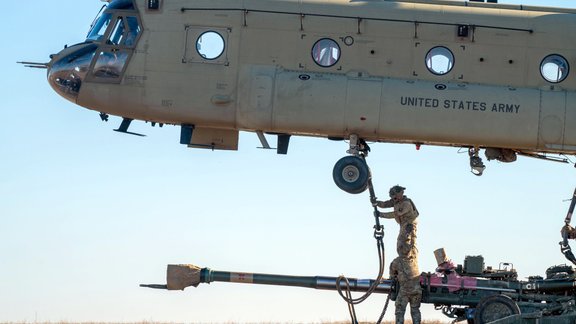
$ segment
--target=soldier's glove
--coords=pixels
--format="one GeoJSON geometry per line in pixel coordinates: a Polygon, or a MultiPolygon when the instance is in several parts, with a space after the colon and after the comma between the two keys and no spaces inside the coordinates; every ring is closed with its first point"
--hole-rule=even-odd
{"type": "Polygon", "coordinates": [[[373,207],[377,207],[378,203],[377,198],[375,197],[371,197],[371,199],[370,200],[373,207]]]}
{"type": "Polygon", "coordinates": [[[562,228],[561,233],[563,237],[565,236],[569,239],[575,239],[576,237],[576,229],[569,225],[566,225],[562,228]]]}

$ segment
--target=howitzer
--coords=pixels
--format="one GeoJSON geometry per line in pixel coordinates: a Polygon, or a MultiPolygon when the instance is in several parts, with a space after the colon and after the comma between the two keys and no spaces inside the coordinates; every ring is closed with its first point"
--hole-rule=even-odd
{"type": "MultiPolygon", "coordinates": [[[[518,281],[515,269],[506,269],[493,270],[489,267],[484,270],[482,256],[467,257],[464,267],[460,265],[455,268],[432,273],[428,272],[420,275],[423,303],[432,304],[445,315],[458,321],[480,324],[489,323],[533,323],[521,320],[507,321],[516,316],[539,318],[539,323],[576,323],[576,274],[573,267],[565,265],[550,267],[546,273],[546,278],[538,276],[531,277],[526,281],[518,281]],[[480,268],[473,264],[483,264],[480,268]]],[[[188,265],[169,265],[167,271],[167,285],[140,285],[143,287],[172,290],[181,290],[190,286],[197,286],[201,283],[224,282],[301,287],[325,290],[336,290],[339,283],[343,290],[346,284],[336,277],[320,276],[299,276],[220,271],[188,265]]],[[[374,293],[390,294],[394,301],[399,283],[394,280],[381,280],[374,293]]],[[[350,291],[366,292],[375,281],[370,279],[360,279],[348,278],[350,291]]]]}

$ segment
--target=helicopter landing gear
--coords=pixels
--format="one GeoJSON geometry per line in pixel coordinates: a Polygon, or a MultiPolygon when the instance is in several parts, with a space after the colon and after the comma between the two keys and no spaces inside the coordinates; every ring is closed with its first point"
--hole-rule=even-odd
{"type": "Polygon", "coordinates": [[[357,135],[353,134],[350,137],[350,149],[346,152],[352,155],[341,158],[335,165],[333,171],[333,178],[336,185],[341,189],[349,193],[356,194],[363,192],[367,189],[370,172],[365,160],[365,158],[370,150],[370,149],[364,140],[360,139],[357,135]]]}
{"type": "Polygon", "coordinates": [[[365,162],[361,157],[355,156],[347,156],[340,159],[335,165],[333,171],[333,177],[334,181],[339,188],[349,193],[357,194],[365,191],[368,185],[368,168],[365,162]]]}

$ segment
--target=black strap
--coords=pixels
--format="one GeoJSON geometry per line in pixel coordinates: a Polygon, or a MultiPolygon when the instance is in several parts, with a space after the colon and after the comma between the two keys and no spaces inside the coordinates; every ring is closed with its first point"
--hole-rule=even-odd
{"type": "MultiPolygon", "coordinates": [[[[568,237],[568,230],[562,230],[562,241],[558,243],[560,244],[561,252],[569,261],[576,265],[576,257],[573,252],[569,244],[568,237]]],[[[575,188],[569,209],[567,215],[565,219],[565,226],[569,226],[576,204],[576,188],[575,188]]]]}

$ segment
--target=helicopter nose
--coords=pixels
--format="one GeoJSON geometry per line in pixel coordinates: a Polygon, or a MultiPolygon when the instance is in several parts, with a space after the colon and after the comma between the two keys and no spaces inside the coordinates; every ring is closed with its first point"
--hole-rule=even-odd
{"type": "Polygon", "coordinates": [[[94,44],[86,43],[66,48],[56,55],[51,55],[51,61],[48,65],[48,81],[52,88],[61,96],[70,101],[75,103],[81,88],[82,83],[86,76],[92,60],[98,46],[94,44]]]}

